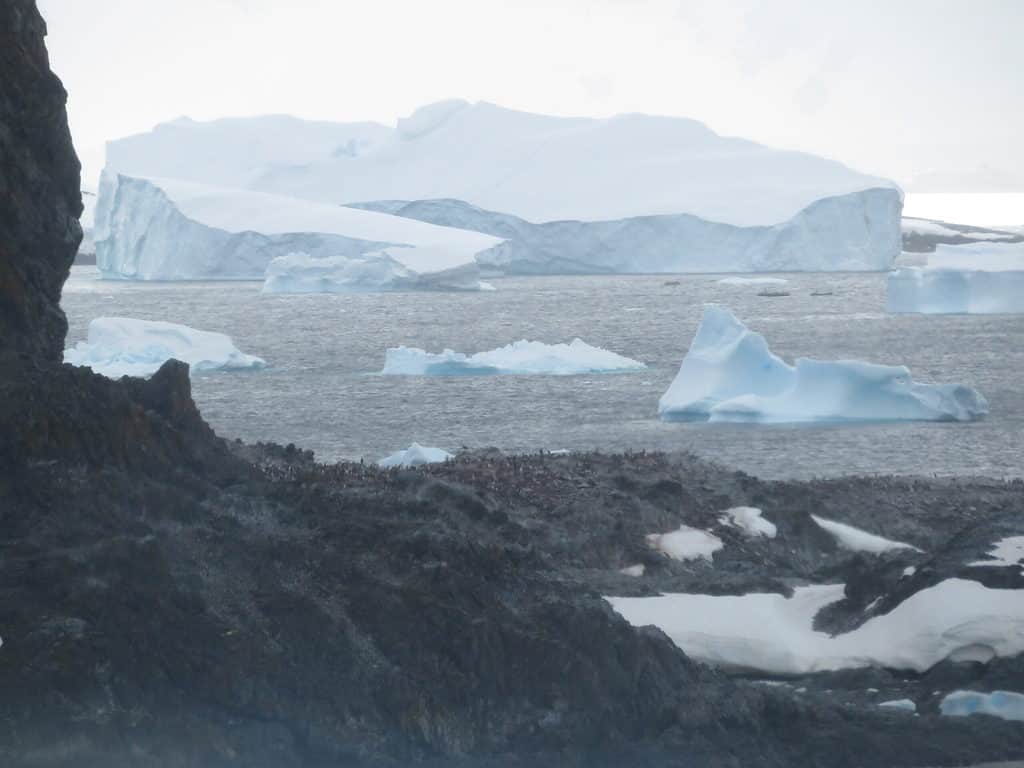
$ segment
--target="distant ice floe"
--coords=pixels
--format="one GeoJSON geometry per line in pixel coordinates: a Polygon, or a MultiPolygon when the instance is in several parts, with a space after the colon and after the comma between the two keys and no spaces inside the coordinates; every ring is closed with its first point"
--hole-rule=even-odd
{"type": "Polygon", "coordinates": [[[1005,537],[994,544],[988,553],[988,559],[973,562],[968,565],[974,567],[1002,567],[1023,566],[1024,562],[1024,536],[1005,537]]]}
{"type": "Polygon", "coordinates": [[[651,534],[645,537],[649,546],[674,559],[682,561],[704,559],[710,562],[714,553],[723,548],[723,541],[709,532],[683,525],[677,530],[662,534],[651,534]]]}
{"type": "Polygon", "coordinates": [[[396,249],[378,251],[352,256],[331,256],[315,258],[306,253],[296,252],[272,259],[266,269],[262,292],[274,294],[309,293],[342,293],[414,290],[448,290],[471,291],[494,290],[493,285],[479,281],[479,271],[475,262],[469,261],[437,259],[433,262],[420,258],[417,270],[403,256],[417,253],[421,257],[423,249],[396,249]]]}
{"type": "Polygon", "coordinates": [[[429,353],[419,348],[400,347],[387,349],[383,375],[418,375],[435,376],[521,374],[565,375],[628,372],[646,369],[645,364],[602,348],[592,346],[577,338],[568,344],[546,344],[541,342],[522,340],[494,350],[468,355],[447,349],[440,353],[429,353]]]}
{"type": "Polygon", "coordinates": [[[999,690],[988,693],[964,690],[957,690],[944,697],[940,704],[941,714],[949,716],[967,716],[977,714],[986,714],[1006,720],[1024,720],[1024,694],[999,690]]]}
{"type": "Polygon", "coordinates": [[[903,549],[922,551],[912,545],[887,539],[867,532],[846,524],[826,519],[815,515],[810,515],[816,524],[833,536],[840,547],[852,551],[874,554],[881,554],[885,552],[903,549]]]}
{"type": "Polygon", "coordinates": [[[738,528],[748,536],[753,537],[761,536],[768,538],[775,538],[777,534],[777,528],[773,523],[762,517],[762,512],[759,508],[742,506],[727,509],[719,517],[719,522],[724,525],[738,528]]]}
{"type": "Polygon", "coordinates": [[[783,278],[765,277],[728,277],[717,280],[717,284],[728,285],[759,285],[782,284],[787,284],[789,281],[783,278]]]}
{"type": "Polygon", "coordinates": [[[159,321],[149,321],[120,317],[99,317],[90,322],[87,339],[64,351],[64,362],[91,368],[96,372],[108,377],[134,376],[145,377],[153,374],[168,360],[173,358],[188,364],[192,372],[264,368],[266,364],[263,359],[241,352],[225,334],[195,329],[184,325],[159,321]]]}
{"type": "Polygon", "coordinates": [[[979,314],[1024,313],[1024,243],[976,243],[960,245],[938,245],[934,254],[929,255],[926,266],[898,268],[889,274],[887,288],[887,309],[893,313],[945,314],[979,314]]]}
{"type": "Polygon", "coordinates": [[[912,713],[916,712],[917,707],[915,702],[909,699],[899,699],[895,700],[890,700],[879,703],[880,707],[906,711],[912,713]]]}
{"type": "Polygon", "coordinates": [[[409,448],[398,451],[378,461],[378,465],[385,468],[404,467],[412,467],[435,463],[442,463],[454,457],[453,455],[437,447],[422,446],[414,441],[409,448]]]}
{"type": "Polygon", "coordinates": [[[667,594],[655,597],[610,597],[605,599],[634,626],[655,625],[661,629],[691,658],[732,670],[784,675],[801,675],[820,671],[873,667],[923,672],[945,659],[988,661],[997,657],[1010,657],[1024,652],[1024,590],[992,589],[977,582],[953,578],[917,592],[886,614],[876,616],[851,632],[834,636],[813,629],[814,617],[822,608],[845,597],[843,584],[797,587],[790,599],[778,594],[749,594],[741,596],[720,596],[693,594],[667,594]]]}
{"type": "Polygon", "coordinates": [[[988,403],[977,390],[961,384],[924,384],[914,382],[907,367],[880,365],[857,361],[821,361],[799,357],[792,367],[771,352],[763,335],[750,331],[727,308],[712,304],[705,307],[703,318],[675,379],[659,401],[659,417],[666,421],[752,422],[772,423],[929,420],[970,421],[988,413],[988,403]]]}

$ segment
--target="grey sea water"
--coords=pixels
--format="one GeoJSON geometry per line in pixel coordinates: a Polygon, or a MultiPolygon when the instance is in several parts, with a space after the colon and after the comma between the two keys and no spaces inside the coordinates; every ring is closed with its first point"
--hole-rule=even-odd
{"type": "Polygon", "coordinates": [[[1024,316],[892,316],[885,313],[885,274],[790,274],[785,297],[759,297],[760,286],[721,286],[715,276],[619,276],[506,278],[495,281],[496,293],[397,293],[342,295],[261,295],[259,283],[139,283],[99,281],[93,267],[74,267],[61,301],[70,321],[69,344],[85,338],[90,319],[105,315],[165,320],[230,334],[241,350],[266,358],[270,367],[258,372],[219,372],[192,376],[194,396],[205,417],[223,437],[295,443],[315,451],[319,460],[377,459],[415,441],[451,450],[495,446],[511,452],[544,449],[686,450],[767,478],[799,478],[868,473],[1024,476],[1024,316]],[[659,423],[656,402],[674,376],[696,328],[704,302],[722,302],[752,329],[764,333],[773,351],[790,361],[797,356],[909,365],[917,381],[968,383],[989,399],[991,415],[980,422],[774,426],[659,423]],[[645,362],[649,369],[640,373],[578,376],[381,377],[386,347],[405,344],[437,352],[446,347],[468,353],[492,349],[523,338],[553,343],[577,338],[645,362]]]}

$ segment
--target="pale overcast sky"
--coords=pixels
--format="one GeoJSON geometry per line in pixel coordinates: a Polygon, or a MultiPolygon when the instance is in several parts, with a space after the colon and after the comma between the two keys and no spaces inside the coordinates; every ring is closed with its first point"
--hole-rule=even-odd
{"type": "Polygon", "coordinates": [[[834,157],[863,171],[886,175],[918,191],[1024,191],[1024,0],[446,0],[38,0],[48,22],[51,63],[68,88],[72,131],[90,179],[99,171],[104,140],[151,129],[156,123],[183,115],[198,119],[271,113],[340,121],[373,120],[390,123],[425,103],[452,97],[490,101],[512,108],[556,114],[605,116],[624,111],[692,117],[723,133],[834,157]]]}

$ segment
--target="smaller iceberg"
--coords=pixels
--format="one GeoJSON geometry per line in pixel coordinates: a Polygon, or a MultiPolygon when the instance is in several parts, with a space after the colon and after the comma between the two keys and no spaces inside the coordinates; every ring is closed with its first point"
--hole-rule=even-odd
{"type": "Polygon", "coordinates": [[[414,467],[434,463],[442,463],[452,458],[453,455],[437,447],[422,446],[414,441],[409,448],[398,451],[378,461],[378,465],[385,468],[406,467],[414,467]]]}
{"type": "Polygon", "coordinates": [[[266,364],[263,359],[241,352],[226,334],[195,329],[184,325],[160,321],[149,321],[120,317],[99,317],[90,322],[86,341],[64,351],[64,363],[92,368],[95,372],[111,378],[126,376],[147,377],[156,372],[164,362],[173,358],[189,364],[191,372],[220,370],[253,369],[263,368],[266,364]]]}
{"type": "Polygon", "coordinates": [[[995,691],[987,694],[974,691],[958,690],[947,695],[940,704],[940,710],[943,715],[952,716],[967,716],[977,714],[986,714],[1006,720],[1024,720],[1024,694],[1006,691],[995,691]]]}
{"type": "Polygon", "coordinates": [[[304,252],[294,252],[271,260],[266,269],[262,292],[276,294],[303,293],[340,293],[415,290],[493,290],[492,286],[479,280],[479,267],[472,261],[443,265],[420,272],[396,256],[402,249],[394,248],[389,251],[379,251],[349,257],[342,255],[315,258],[304,252]]]}
{"type": "Polygon", "coordinates": [[[468,355],[447,349],[440,353],[430,353],[418,348],[400,347],[387,349],[383,375],[415,375],[438,376],[471,375],[524,374],[565,375],[625,372],[646,369],[645,364],[599,347],[592,346],[577,338],[570,342],[550,345],[541,342],[522,340],[494,350],[468,355]]]}
{"type": "Polygon", "coordinates": [[[799,357],[792,367],[771,352],[763,336],[748,329],[727,309],[717,305],[706,305],[700,326],[675,378],[659,401],[659,417],[666,421],[751,422],[770,423],[929,420],[946,421],[970,421],[984,416],[988,411],[987,401],[978,391],[961,384],[932,385],[913,382],[908,368],[855,361],[821,361],[799,357]]]}
{"type": "Polygon", "coordinates": [[[924,267],[903,267],[890,272],[887,287],[887,309],[893,313],[947,314],[985,314],[1024,313],[1024,243],[977,243],[966,245],[938,245],[924,267]]]}

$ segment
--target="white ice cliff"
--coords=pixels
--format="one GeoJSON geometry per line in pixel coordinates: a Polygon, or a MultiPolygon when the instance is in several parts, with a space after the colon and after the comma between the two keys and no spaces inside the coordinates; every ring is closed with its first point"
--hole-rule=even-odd
{"type": "Polygon", "coordinates": [[[96,372],[111,378],[126,376],[148,376],[156,372],[164,362],[173,358],[189,364],[192,372],[220,370],[257,369],[266,366],[263,359],[241,352],[226,334],[200,330],[183,325],[159,321],[149,321],[120,317],[99,317],[89,323],[87,340],[64,351],[64,362],[91,368],[96,372]]]}
{"type": "Polygon", "coordinates": [[[460,269],[465,280],[476,274],[475,254],[494,246],[499,240],[483,234],[442,227],[379,213],[237,189],[210,186],[168,179],[143,179],[105,172],[102,180],[95,229],[97,265],[104,278],[160,280],[263,279],[268,265],[274,258],[301,251],[315,258],[370,258],[369,254],[380,254],[419,276],[460,269]]]}
{"type": "Polygon", "coordinates": [[[908,368],[855,361],[821,361],[798,357],[793,367],[771,353],[763,336],[746,328],[728,309],[717,305],[706,305],[700,326],[673,382],[659,400],[659,418],[669,421],[754,422],[821,422],[935,420],[969,421],[985,415],[989,409],[982,394],[961,384],[923,384],[912,381],[908,368]]]}
{"type": "Polygon", "coordinates": [[[108,145],[108,170],[131,176],[164,176],[243,187],[293,197],[373,209],[432,223],[479,231],[502,238],[506,242],[479,258],[486,268],[516,273],[679,272],[888,269],[899,252],[902,194],[891,182],[855,172],[838,163],[806,154],[776,150],[742,139],[720,136],[694,120],[632,114],[603,119],[553,117],[509,110],[491,104],[450,101],[423,107],[393,129],[340,124],[293,157],[280,148],[281,136],[300,136],[297,126],[275,134],[264,118],[210,123],[180,121],[108,145]],[[255,156],[225,149],[233,131],[255,156]],[[338,151],[337,137],[353,136],[354,151],[338,151]]]}
{"type": "Polygon", "coordinates": [[[929,255],[926,266],[898,268],[889,274],[887,289],[887,309],[894,313],[945,314],[979,314],[1024,313],[1024,243],[977,243],[961,245],[938,245],[934,254],[929,255]]]}

